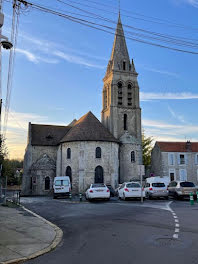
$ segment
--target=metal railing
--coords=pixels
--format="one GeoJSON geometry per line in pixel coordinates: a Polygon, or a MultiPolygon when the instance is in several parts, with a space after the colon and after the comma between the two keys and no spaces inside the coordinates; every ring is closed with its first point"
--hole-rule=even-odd
{"type": "Polygon", "coordinates": [[[22,191],[18,190],[10,190],[6,188],[0,188],[0,203],[4,204],[2,203],[6,204],[7,201],[10,201],[16,204],[20,204],[20,192],[22,191]]]}

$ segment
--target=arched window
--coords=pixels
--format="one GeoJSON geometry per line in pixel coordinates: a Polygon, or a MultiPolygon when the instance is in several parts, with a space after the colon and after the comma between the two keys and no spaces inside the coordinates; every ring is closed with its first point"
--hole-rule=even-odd
{"type": "Polygon", "coordinates": [[[124,130],[127,130],[127,114],[124,114],[124,130]]]}
{"type": "Polygon", "coordinates": [[[69,176],[71,184],[72,182],[72,170],[70,166],[67,166],[66,169],[66,174],[65,172],[66,176],[69,176]]]}
{"type": "Polygon", "coordinates": [[[71,159],[71,149],[69,147],[67,150],[67,159],[71,159]]]}
{"type": "Polygon", "coordinates": [[[122,83],[120,80],[117,85],[118,87],[118,105],[122,105],[122,83]]]}
{"type": "Polygon", "coordinates": [[[50,177],[46,176],[48,177],[45,177],[45,190],[50,190],[50,177]]]}
{"type": "Polygon", "coordinates": [[[131,162],[135,162],[135,151],[132,151],[131,154],[131,162]]]}
{"type": "Polygon", "coordinates": [[[95,157],[97,158],[101,158],[101,148],[99,147],[97,147],[95,153],[95,157]]]}
{"type": "Polygon", "coordinates": [[[104,183],[103,168],[101,166],[97,166],[95,169],[95,178],[94,182],[97,183],[104,183]]]}
{"type": "Polygon", "coordinates": [[[128,106],[131,106],[132,104],[132,86],[130,82],[127,87],[128,87],[128,106]]]}

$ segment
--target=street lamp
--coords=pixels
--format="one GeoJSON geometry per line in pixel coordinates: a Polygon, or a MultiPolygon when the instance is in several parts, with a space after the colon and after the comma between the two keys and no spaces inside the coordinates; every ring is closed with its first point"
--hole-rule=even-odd
{"type": "Polygon", "coordinates": [[[0,39],[5,39],[0,42],[3,47],[3,48],[7,49],[7,50],[12,48],[13,46],[13,45],[8,39],[8,38],[2,35],[0,35],[0,39]]]}
{"type": "MultiPolygon", "coordinates": [[[[13,47],[12,43],[8,40],[8,38],[3,35],[2,36],[0,32],[0,43],[3,47],[3,48],[7,49],[11,49],[13,47]]],[[[3,25],[4,21],[4,17],[3,13],[0,12],[0,29],[3,25]]]]}

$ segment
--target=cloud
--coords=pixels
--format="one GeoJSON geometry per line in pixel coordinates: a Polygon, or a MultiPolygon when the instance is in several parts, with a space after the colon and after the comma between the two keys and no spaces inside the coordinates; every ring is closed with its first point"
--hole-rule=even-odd
{"type": "Polygon", "coordinates": [[[186,0],[186,2],[195,7],[198,8],[198,0],[186,0]]]}
{"type": "Polygon", "coordinates": [[[24,49],[16,48],[16,52],[21,54],[24,55],[25,55],[25,56],[29,61],[34,63],[36,64],[40,62],[43,62],[51,64],[57,64],[58,62],[58,60],[54,59],[52,59],[41,57],[29,51],[24,49]]]}
{"type": "Polygon", "coordinates": [[[105,66],[97,65],[98,64],[93,64],[90,62],[86,60],[81,57],[70,54],[60,51],[54,51],[53,54],[58,57],[63,59],[68,62],[77,64],[87,66],[87,67],[103,69],[105,68],[105,66]]]}
{"type": "Polygon", "coordinates": [[[175,114],[177,113],[169,106],[168,105],[168,110],[171,114],[173,118],[174,118],[182,123],[188,124],[187,123],[182,115],[175,114]]]}
{"type": "Polygon", "coordinates": [[[186,93],[187,92],[179,93],[150,93],[140,92],[140,99],[141,101],[158,100],[183,100],[198,99],[198,94],[186,93]]]}
{"type": "Polygon", "coordinates": [[[181,77],[179,75],[179,74],[173,72],[165,71],[167,70],[156,69],[148,66],[142,65],[140,63],[140,68],[141,68],[148,71],[162,74],[177,78],[181,77]]]}
{"type": "Polygon", "coordinates": [[[154,120],[143,119],[142,124],[147,135],[151,136],[156,140],[161,140],[178,141],[188,139],[195,140],[193,141],[198,141],[198,126],[194,125],[178,124],[171,124],[166,122],[154,120]]]}
{"type": "Polygon", "coordinates": [[[198,0],[175,0],[173,1],[177,4],[186,3],[196,8],[198,8],[198,0]]]}

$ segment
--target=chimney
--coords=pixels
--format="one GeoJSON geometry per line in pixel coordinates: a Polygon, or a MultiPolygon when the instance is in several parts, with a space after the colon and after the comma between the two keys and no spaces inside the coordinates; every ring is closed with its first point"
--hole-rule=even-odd
{"type": "Polygon", "coordinates": [[[188,152],[192,152],[192,146],[190,140],[187,140],[186,145],[186,151],[188,152]]]}

